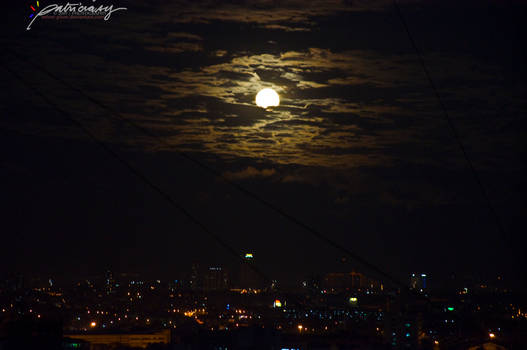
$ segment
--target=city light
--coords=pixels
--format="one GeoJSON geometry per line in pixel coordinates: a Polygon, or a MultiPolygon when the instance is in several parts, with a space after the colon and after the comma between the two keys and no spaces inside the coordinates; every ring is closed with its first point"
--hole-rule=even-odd
{"type": "Polygon", "coordinates": [[[245,256],[245,258],[249,259],[253,258],[253,254],[251,253],[246,253],[245,256]]]}
{"type": "MultiPolygon", "coordinates": [[[[99,296],[95,303],[80,304],[70,321],[69,329],[76,333],[86,332],[92,337],[94,331],[105,330],[104,334],[120,333],[122,329],[139,326],[154,329],[160,325],[165,328],[176,328],[177,320],[163,318],[167,315],[185,316],[196,326],[200,325],[213,332],[221,332],[248,327],[273,328],[290,334],[295,332],[298,337],[330,335],[355,328],[357,322],[375,320],[374,333],[368,336],[385,337],[393,331],[384,329],[379,325],[385,320],[386,306],[384,301],[373,302],[367,299],[365,308],[358,306],[358,298],[365,299],[368,289],[357,288],[362,285],[357,280],[357,286],[350,285],[344,288],[333,285],[318,287],[315,304],[305,304],[312,296],[306,297],[303,304],[293,303],[287,304],[284,298],[289,295],[261,289],[265,299],[274,303],[267,308],[274,311],[267,314],[261,310],[243,302],[243,298],[233,305],[225,303],[222,308],[216,309],[209,304],[218,291],[214,289],[208,294],[209,290],[201,286],[203,294],[189,284],[188,289],[175,290],[173,286],[156,285],[155,290],[166,288],[168,306],[160,305],[160,309],[149,308],[147,313],[133,309],[131,305],[124,305],[121,312],[111,308],[116,301],[115,296],[99,296]],[[348,303],[343,299],[341,294],[348,298],[348,303]],[[325,304],[333,306],[328,309],[325,304]]],[[[398,344],[412,344],[420,339],[424,333],[418,331],[416,319],[407,316],[399,320],[402,329],[392,335],[398,344]]],[[[153,284],[147,281],[143,285],[136,282],[135,286],[120,290],[125,300],[128,293],[135,299],[137,295],[142,295],[145,301],[153,304],[157,302],[158,295],[149,293],[153,284]]],[[[447,304],[446,300],[432,315],[427,316],[430,320],[439,319],[444,324],[453,324],[458,321],[453,316],[459,304],[447,304]]],[[[451,343],[451,335],[441,333],[441,327],[431,327],[425,331],[432,348],[438,349],[440,344],[451,343]]],[[[255,287],[245,287],[248,289],[232,288],[224,290],[225,295],[235,297],[242,290],[247,298],[252,296],[255,287]]],[[[523,319],[525,311],[521,311],[518,305],[512,302],[503,309],[510,315],[523,319]]],[[[486,328],[487,341],[498,341],[504,329],[497,328],[486,328]]],[[[25,314],[40,317],[36,308],[38,297],[24,309],[25,314]]],[[[16,304],[0,304],[0,310],[15,309],[16,304]]],[[[472,308],[487,309],[485,303],[478,301],[472,308]]],[[[337,276],[346,282],[347,274],[333,274],[332,277],[337,276]]],[[[461,288],[457,287],[451,292],[458,295],[461,288]]],[[[304,289],[299,288],[296,295],[303,295],[304,289]]],[[[74,290],[65,295],[76,295],[74,290]]],[[[66,298],[61,302],[66,305],[66,298]]],[[[460,299],[461,303],[469,300],[460,299]]],[[[234,302],[227,298],[226,302],[234,302]]],[[[48,295],[46,290],[43,294],[48,295]]]]}

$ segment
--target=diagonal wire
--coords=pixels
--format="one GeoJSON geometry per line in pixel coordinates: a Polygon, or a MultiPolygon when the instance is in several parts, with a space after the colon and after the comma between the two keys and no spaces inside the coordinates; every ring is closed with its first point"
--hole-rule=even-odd
{"type": "Polygon", "coordinates": [[[197,226],[221,246],[243,263],[249,265],[251,269],[263,278],[267,284],[272,280],[253,263],[241,257],[236,250],[229,245],[222,237],[214,232],[210,229],[194,215],[181,204],[176,201],[173,197],[153,182],[143,173],[122,157],[94,134],[80,122],[69,113],[60,107],[44,94],[33,84],[5,65],[2,65],[5,69],[42,99],[56,111],[68,119],[73,124],[84,132],[97,144],[105,151],[122,164],[126,168],[155,192],[156,192],[172,206],[178,210],[188,218],[193,223],[197,226]]]}
{"type": "Polygon", "coordinates": [[[457,129],[450,116],[426,65],[422,54],[417,45],[411,33],[407,23],[400,8],[397,0],[392,0],[397,13],[408,36],[410,42],[418,57],[419,62],[426,77],[431,87],[443,113],[442,113],[448,125],[453,137],[457,143],[460,150],[464,158],[467,163],[477,185],[490,212],[496,223],[499,232],[505,239],[509,238],[502,222],[494,207],[485,187],[473,163],[467,153],[466,149],[457,129]]]}
{"type": "MultiPolygon", "coordinates": [[[[185,159],[195,164],[204,170],[212,174],[239,191],[248,197],[253,199],[268,208],[277,213],[284,218],[305,230],[318,239],[349,257],[371,271],[391,282],[396,286],[401,287],[406,286],[394,277],[342,245],[327,237],[317,230],[282,209],[239,184],[229,179],[215,169],[185,152],[176,150],[175,152],[185,159]]],[[[86,93],[81,89],[72,85],[63,79],[54,74],[44,67],[20,55],[9,48],[5,49],[13,55],[13,56],[36,67],[54,80],[75,91],[94,104],[107,111],[112,116],[132,126],[146,135],[151,137],[167,146],[171,146],[164,140],[148,129],[124,117],[102,102],[86,93]]]]}

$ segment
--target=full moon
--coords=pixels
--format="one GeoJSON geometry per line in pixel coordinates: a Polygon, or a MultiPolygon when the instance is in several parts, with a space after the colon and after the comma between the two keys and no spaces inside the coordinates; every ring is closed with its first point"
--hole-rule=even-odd
{"type": "Polygon", "coordinates": [[[280,101],[279,100],[279,96],[273,89],[269,88],[265,88],[265,89],[259,91],[257,95],[256,96],[256,103],[259,107],[266,108],[272,106],[278,106],[280,101]]]}

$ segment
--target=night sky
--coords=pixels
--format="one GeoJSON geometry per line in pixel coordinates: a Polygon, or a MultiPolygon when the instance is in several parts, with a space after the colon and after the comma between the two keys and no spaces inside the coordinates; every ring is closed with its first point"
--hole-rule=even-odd
{"type": "MultiPolygon", "coordinates": [[[[525,1],[400,1],[401,11],[460,138],[504,229],[500,230],[453,134],[392,1],[152,1],[113,1],[129,9],[113,13],[110,20],[36,20],[27,32],[31,2],[12,5],[4,19],[0,105],[0,186],[2,202],[0,273],[16,272],[70,279],[103,272],[107,267],[117,272],[141,272],[152,278],[171,278],[188,270],[193,261],[236,268],[236,259],[78,127],[38,95],[43,93],[120,157],[162,189],[240,253],[254,252],[256,263],[269,277],[292,282],[314,273],[367,269],[344,255],[180,155],[183,151],[404,282],[410,272],[426,272],[437,285],[451,274],[488,278],[499,274],[516,283],[523,279],[525,246],[520,244],[525,224],[525,162],[526,108],[525,1]],[[265,110],[254,105],[255,93],[269,86],[280,94],[281,106],[265,110]],[[112,109],[124,118],[149,131],[151,137],[117,118],[75,90],[50,77],[46,71],[112,109]],[[34,85],[31,89],[8,71],[6,67],[34,85]]],[[[41,7],[55,2],[42,0],[41,7]]]]}

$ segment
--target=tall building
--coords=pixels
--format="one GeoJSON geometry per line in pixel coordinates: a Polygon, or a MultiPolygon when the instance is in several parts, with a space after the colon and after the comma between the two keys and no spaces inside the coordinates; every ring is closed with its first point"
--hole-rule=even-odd
{"type": "Polygon", "coordinates": [[[324,278],[324,287],[332,291],[340,291],[354,289],[360,289],[364,277],[362,274],[353,272],[347,272],[343,273],[337,272],[326,274],[324,278]]]}
{"type": "Polygon", "coordinates": [[[352,271],[353,272],[335,272],[326,274],[322,282],[324,288],[333,292],[339,292],[348,290],[352,290],[368,292],[377,292],[382,290],[382,285],[379,281],[372,279],[361,273],[352,271]]]}
{"type": "Polygon", "coordinates": [[[116,284],[112,271],[108,270],[107,271],[105,277],[105,290],[107,295],[109,295],[116,292],[116,284]]]}
{"type": "Polygon", "coordinates": [[[252,264],[254,260],[254,255],[251,253],[246,253],[243,258],[248,262],[241,264],[240,279],[240,287],[246,289],[258,289],[263,286],[263,282],[260,276],[251,268],[250,264],[252,264]]]}
{"type": "Polygon", "coordinates": [[[204,289],[209,291],[214,290],[224,290],[229,287],[229,283],[228,274],[226,270],[221,267],[209,267],[205,274],[204,279],[204,289]]]}
{"type": "Polygon", "coordinates": [[[417,274],[419,273],[412,273],[410,277],[410,289],[415,290],[421,292],[426,291],[428,287],[427,282],[427,275],[423,273],[417,274]]]}
{"type": "Polygon", "coordinates": [[[387,299],[386,303],[384,319],[384,338],[387,343],[391,344],[391,348],[402,349],[415,349],[419,348],[419,342],[423,339],[419,337],[423,332],[424,315],[427,311],[427,303],[422,301],[422,299],[412,298],[404,289],[395,299],[387,299]]]}
{"type": "Polygon", "coordinates": [[[193,263],[191,269],[191,271],[189,279],[189,285],[190,289],[195,290],[201,289],[202,288],[201,277],[199,269],[199,264],[197,263],[193,263]]]}

